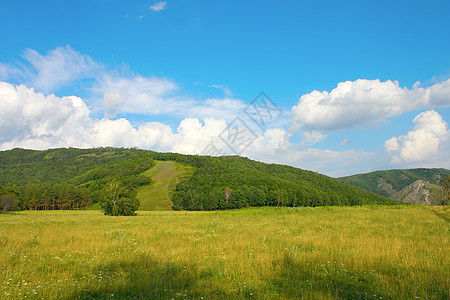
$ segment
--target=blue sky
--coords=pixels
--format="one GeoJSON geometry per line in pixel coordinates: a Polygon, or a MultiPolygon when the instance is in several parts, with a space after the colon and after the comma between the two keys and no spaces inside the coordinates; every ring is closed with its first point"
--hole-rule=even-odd
{"type": "Polygon", "coordinates": [[[225,154],[235,154],[220,137],[237,116],[256,134],[243,147],[242,155],[262,161],[287,164],[336,176],[381,169],[419,167],[450,167],[449,133],[450,101],[450,3],[445,1],[119,1],[11,1],[0,1],[0,103],[3,107],[0,117],[0,149],[19,147],[30,148],[120,146],[195,154],[201,154],[211,142],[225,154]],[[283,112],[260,128],[244,113],[244,109],[263,90],[283,112]]]}

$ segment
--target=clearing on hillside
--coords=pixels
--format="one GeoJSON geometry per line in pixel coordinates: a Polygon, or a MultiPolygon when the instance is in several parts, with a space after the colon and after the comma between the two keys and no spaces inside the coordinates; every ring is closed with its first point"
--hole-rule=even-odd
{"type": "Polygon", "coordinates": [[[152,183],[148,185],[138,188],[137,192],[137,197],[141,202],[139,210],[150,211],[157,211],[172,210],[172,203],[171,199],[173,191],[178,183],[187,179],[194,173],[195,168],[184,164],[171,161],[155,161],[155,166],[145,172],[144,175],[151,177],[152,183]]]}

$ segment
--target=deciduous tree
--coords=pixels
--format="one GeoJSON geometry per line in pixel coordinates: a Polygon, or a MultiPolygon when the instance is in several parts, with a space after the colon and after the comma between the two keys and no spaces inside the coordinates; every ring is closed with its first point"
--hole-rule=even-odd
{"type": "Polygon", "coordinates": [[[130,216],[135,215],[135,211],[139,208],[140,203],[136,196],[136,192],[133,188],[128,187],[117,181],[112,181],[107,183],[100,195],[100,205],[104,211],[105,215],[118,216],[130,216]]]}

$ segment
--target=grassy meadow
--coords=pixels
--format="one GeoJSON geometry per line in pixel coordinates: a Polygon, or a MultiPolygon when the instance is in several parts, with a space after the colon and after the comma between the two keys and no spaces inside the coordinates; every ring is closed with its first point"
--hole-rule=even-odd
{"type": "Polygon", "coordinates": [[[295,298],[318,299],[449,299],[449,209],[442,207],[409,206],[367,207],[265,208],[206,212],[140,211],[136,217],[106,217],[99,211],[23,211],[0,216],[0,298],[5,299],[85,299],[96,298],[113,299],[136,298],[187,299],[221,299],[232,298],[283,299],[295,298]]]}
{"type": "Polygon", "coordinates": [[[193,167],[172,161],[155,161],[155,166],[143,173],[143,175],[150,177],[152,180],[152,184],[139,187],[137,191],[137,197],[140,201],[140,210],[159,211],[163,211],[172,210],[172,203],[171,198],[177,184],[182,181],[191,176],[195,170],[193,167]]]}

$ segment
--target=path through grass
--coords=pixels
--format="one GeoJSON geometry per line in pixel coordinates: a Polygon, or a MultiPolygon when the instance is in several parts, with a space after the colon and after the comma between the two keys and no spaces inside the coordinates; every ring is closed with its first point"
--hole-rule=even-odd
{"type": "Polygon", "coordinates": [[[171,200],[172,194],[177,184],[191,176],[195,170],[193,167],[171,161],[155,161],[156,165],[143,174],[152,178],[152,182],[150,185],[139,187],[137,197],[141,202],[139,210],[148,211],[164,211],[171,210],[172,204],[171,200]]]}

